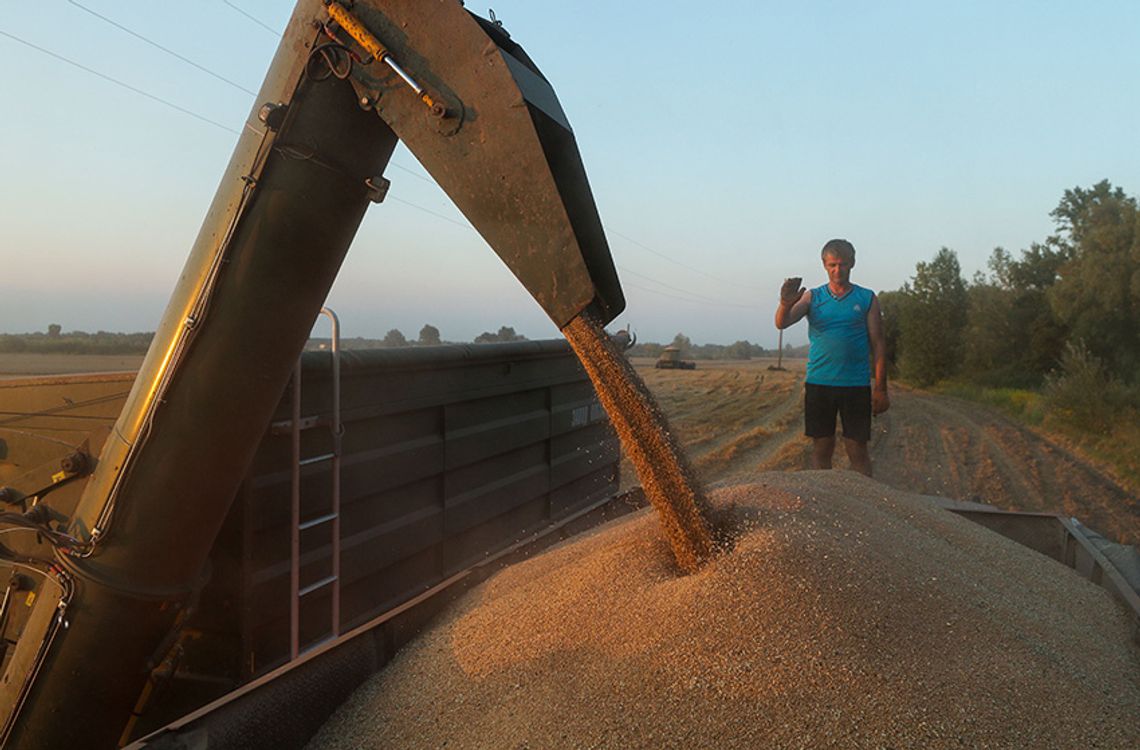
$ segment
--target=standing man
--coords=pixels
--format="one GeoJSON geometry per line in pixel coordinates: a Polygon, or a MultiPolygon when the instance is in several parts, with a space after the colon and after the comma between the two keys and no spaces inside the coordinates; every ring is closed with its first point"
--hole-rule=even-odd
{"type": "Polygon", "coordinates": [[[877,296],[871,290],[850,283],[850,273],[855,264],[855,248],[846,239],[833,239],[824,245],[821,255],[829,282],[808,291],[801,287],[802,277],[786,278],[780,292],[780,302],[775,315],[775,326],[782,331],[806,316],[809,322],[809,354],[805,390],[805,434],[813,439],[813,467],[821,469],[830,469],[835,446],[836,414],[841,416],[845,448],[852,468],[868,476],[873,475],[868,446],[872,416],[886,411],[890,404],[887,391],[887,366],[881,312],[877,296]],[[872,360],[874,383],[872,387],[872,360]]]}

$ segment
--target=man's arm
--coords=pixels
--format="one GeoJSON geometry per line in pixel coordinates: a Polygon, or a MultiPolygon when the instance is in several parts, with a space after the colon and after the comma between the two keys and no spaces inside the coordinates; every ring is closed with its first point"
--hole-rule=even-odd
{"type": "Polygon", "coordinates": [[[873,357],[874,383],[872,391],[872,412],[876,415],[887,411],[890,406],[887,385],[887,361],[885,339],[880,305],[876,294],[872,300],[867,319],[867,329],[873,357]]]}
{"type": "Polygon", "coordinates": [[[811,293],[801,286],[802,278],[794,277],[785,280],[780,291],[780,302],[775,314],[775,326],[782,330],[797,322],[805,316],[810,308],[811,293]]]}

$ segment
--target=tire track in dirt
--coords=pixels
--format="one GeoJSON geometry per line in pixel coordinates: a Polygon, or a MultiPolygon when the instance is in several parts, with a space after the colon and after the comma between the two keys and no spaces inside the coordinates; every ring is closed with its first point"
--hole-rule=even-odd
{"type": "Polygon", "coordinates": [[[1134,544],[1140,541],[1140,501],[1090,464],[1046,438],[985,407],[956,398],[921,393],[895,387],[887,430],[888,434],[871,445],[877,479],[900,489],[991,504],[1002,509],[1058,513],[1078,518],[1084,524],[1112,538],[1134,544]]]}

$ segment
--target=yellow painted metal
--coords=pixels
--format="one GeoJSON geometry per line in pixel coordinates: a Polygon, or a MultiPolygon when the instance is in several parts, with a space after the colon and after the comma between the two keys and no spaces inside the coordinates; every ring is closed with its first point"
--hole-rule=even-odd
{"type": "Polygon", "coordinates": [[[365,26],[340,3],[332,2],[328,7],[329,14],[346,32],[380,62],[389,54],[387,50],[365,26]]]}
{"type": "MultiPolygon", "coordinates": [[[[394,61],[386,47],[366,28],[364,24],[342,5],[337,2],[331,2],[328,6],[329,15],[334,20],[360,45],[379,62],[393,63],[394,61]]],[[[434,99],[425,91],[417,92],[421,100],[429,107],[434,106],[434,99]]],[[[397,65],[393,67],[402,72],[397,65]]]]}

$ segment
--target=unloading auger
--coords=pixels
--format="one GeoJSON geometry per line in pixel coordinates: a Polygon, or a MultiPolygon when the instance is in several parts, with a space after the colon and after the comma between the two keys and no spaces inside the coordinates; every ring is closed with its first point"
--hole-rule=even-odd
{"type": "Polygon", "coordinates": [[[610,322],[624,307],[624,300],[571,129],[553,90],[531,60],[498,24],[472,16],[455,0],[357,0],[354,4],[300,0],[120,417],[109,434],[93,435],[44,489],[9,487],[7,500],[42,509],[27,522],[45,533],[9,535],[2,554],[30,578],[34,603],[5,668],[0,699],[7,748],[114,747],[153,668],[160,662],[203,581],[209,550],[369,203],[382,201],[389,185],[383,174],[398,139],[403,141],[561,329],[585,313],[596,323],[610,322]]]}

